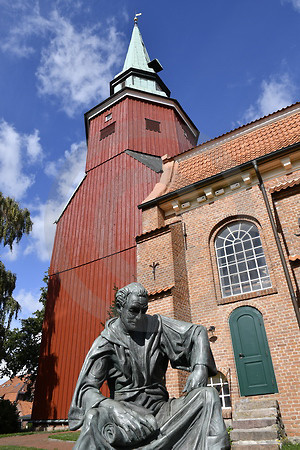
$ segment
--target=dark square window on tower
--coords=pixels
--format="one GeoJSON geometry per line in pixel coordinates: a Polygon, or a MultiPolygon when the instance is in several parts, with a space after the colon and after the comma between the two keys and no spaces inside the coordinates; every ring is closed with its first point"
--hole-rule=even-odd
{"type": "Polygon", "coordinates": [[[151,131],[160,132],[160,122],[153,120],[145,118],[146,124],[146,129],[151,131]]]}
{"type": "Polygon", "coordinates": [[[115,122],[112,123],[104,128],[100,130],[100,140],[101,140],[107,137],[115,132],[115,122]]]}

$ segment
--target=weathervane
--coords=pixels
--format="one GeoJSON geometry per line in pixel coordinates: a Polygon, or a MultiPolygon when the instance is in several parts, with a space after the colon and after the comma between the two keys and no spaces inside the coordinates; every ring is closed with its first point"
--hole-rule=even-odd
{"type": "Polygon", "coordinates": [[[138,19],[138,17],[142,15],[142,13],[136,13],[134,19],[134,21],[137,25],[138,19]]]}

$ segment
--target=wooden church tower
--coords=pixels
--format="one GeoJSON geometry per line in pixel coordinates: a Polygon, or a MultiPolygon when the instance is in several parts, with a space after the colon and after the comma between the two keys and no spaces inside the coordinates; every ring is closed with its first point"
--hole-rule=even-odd
{"type": "Polygon", "coordinates": [[[32,419],[48,423],[66,420],[73,391],[85,356],[94,339],[99,335],[108,316],[108,311],[114,297],[115,290],[135,280],[136,274],[136,236],[142,232],[141,213],[137,207],[149,194],[160,177],[163,155],[175,156],[196,145],[199,132],[176,100],[170,98],[170,91],[157,74],[162,68],[157,59],[150,61],[135,18],[132,35],[123,69],[110,83],[110,97],[84,114],[88,147],[85,176],[62,213],[58,221],[51,263],[48,296],[42,339],[41,352],[32,419]]]}

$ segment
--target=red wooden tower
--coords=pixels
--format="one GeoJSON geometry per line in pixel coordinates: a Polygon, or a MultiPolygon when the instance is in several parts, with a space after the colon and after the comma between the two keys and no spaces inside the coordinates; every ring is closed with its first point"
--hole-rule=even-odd
{"type": "Polygon", "coordinates": [[[74,387],[85,356],[95,337],[99,335],[107,318],[107,312],[114,297],[114,287],[121,287],[135,280],[136,270],[136,249],[135,236],[141,233],[141,213],[137,207],[149,194],[160,177],[162,155],[176,155],[196,145],[199,132],[176,100],[170,98],[170,92],[157,74],[162,68],[158,60],[150,61],[136,21],[122,72],[110,83],[110,97],[86,113],[85,119],[88,148],[86,167],[86,175],[62,213],[58,221],[51,263],[48,296],[41,348],[40,360],[33,411],[33,419],[49,422],[66,419],[74,387]]]}

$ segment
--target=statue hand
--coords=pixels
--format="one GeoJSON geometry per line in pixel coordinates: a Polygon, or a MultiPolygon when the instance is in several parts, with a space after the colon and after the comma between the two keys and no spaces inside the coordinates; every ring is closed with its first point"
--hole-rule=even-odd
{"type": "Polygon", "coordinates": [[[144,416],[140,415],[133,410],[128,406],[117,401],[111,399],[107,399],[102,402],[102,406],[109,408],[112,419],[116,425],[124,429],[130,441],[143,440],[145,439],[156,431],[158,427],[154,416],[149,414],[144,416]]]}
{"type": "Polygon", "coordinates": [[[190,374],[188,378],[185,386],[183,392],[189,392],[196,388],[201,387],[207,386],[208,378],[208,368],[204,365],[195,365],[193,372],[190,374]]]}

